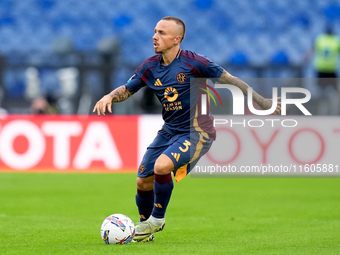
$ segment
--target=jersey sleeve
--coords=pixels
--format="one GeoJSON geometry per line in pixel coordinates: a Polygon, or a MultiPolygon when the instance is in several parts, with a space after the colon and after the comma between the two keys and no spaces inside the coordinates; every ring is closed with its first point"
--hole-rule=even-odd
{"type": "Polygon", "coordinates": [[[219,65],[211,61],[210,61],[208,65],[208,66],[204,67],[202,72],[204,73],[205,77],[209,77],[210,78],[214,81],[219,78],[221,76],[223,72],[223,68],[219,65]]]}
{"type": "Polygon", "coordinates": [[[135,72],[133,76],[129,79],[125,85],[127,89],[131,92],[135,93],[136,92],[140,89],[146,85],[142,80],[139,75],[138,72],[135,72]]]}
{"type": "Polygon", "coordinates": [[[161,55],[157,54],[145,60],[136,70],[133,76],[129,79],[125,85],[129,91],[133,92],[133,93],[137,92],[140,88],[147,86],[147,84],[149,72],[159,60],[160,56],[161,55]]]}
{"type": "Polygon", "coordinates": [[[222,74],[224,69],[219,65],[209,60],[209,59],[197,54],[197,59],[201,61],[199,61],[195,62],[199,65],[197,67],[202,76],[202,78],[209,78],[213,81],[215,82],[222,74]]]}

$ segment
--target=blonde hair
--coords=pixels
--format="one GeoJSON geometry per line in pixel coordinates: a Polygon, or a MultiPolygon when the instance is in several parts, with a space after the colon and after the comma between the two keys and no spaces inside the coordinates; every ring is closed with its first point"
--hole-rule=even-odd
{"type": "Polygon", "coordinates": [[[182,28],[181,42],[182,42],[185,36],[186,30],[186,28],[184,22],[180,19],[176,17],[168,16],[164,17],[160,20],[168,20],[175,21],[178,26],[179,24],[182,28]]]}

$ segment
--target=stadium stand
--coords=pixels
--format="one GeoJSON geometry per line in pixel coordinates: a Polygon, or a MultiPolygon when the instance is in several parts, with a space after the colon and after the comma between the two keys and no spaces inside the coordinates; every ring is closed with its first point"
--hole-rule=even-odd
{"type": "MultiPolygon", "coordinates": [[[[249,66],[253,67],[275,65],[281,66],[300,65],[303,55],[311,46],[316,35],[323,31],[327,24],[332,24],[336,34],[340,34],[340,3],[332,0],[258,0],[254,1],[242,0],[192,0],[188,1],[178,0],[149,0],[145,1],[121,0],[57,0],[0,0],[0,52],[7,64],[2,73],[3,86],[7,97],[16,99],[24,96],[26,88],[26,69],[30,66],[37,66],[41,75],[42,91],[58,90],[56,71],[40,66],[70,66],[72,61],[65,64],[65,58],[50,56],[59,52],[55,47],[55,42],[64,39],[67,45],[75,51],[85,54],[96,52],[101,41],[108,38],[117,38],[121,49],[118,58],[119,65],[115,65],[115,73],[112,84],[120,85],[125,82],[131,73],[144,59],[153,54],[152,42],[153,28],[158,20],[164,16],[179,16],[187,25],[188,32],[182,48],[188,48],[207,56],[217,63],[224,65],[249,66]]],[[[93,84],[100,83],[98,72],[88,73],[91,78],[86,79],[89,92],[100,95],[93,84]]],[[[242,68],[236,69],[238,77],[253,75],[252,71],[242,68]]],[[[90,55],[87,61],[100,62],[100,58],[90,55]]],[[[313,76],[312,72],[308,68],[304,76],[313,76]]]]}

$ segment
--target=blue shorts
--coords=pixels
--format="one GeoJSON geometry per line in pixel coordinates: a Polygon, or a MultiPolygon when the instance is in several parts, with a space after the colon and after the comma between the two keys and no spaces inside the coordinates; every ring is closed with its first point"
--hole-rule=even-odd
{"type": "Polygon", "coordinates": [[[155,162],[160,155],[163,154],[167,155],[173,162],[175,167],[174,171],[174,175],[177,182],[184,178],[196,164],[199,160],[210,148],[213,142],[198,132],[195,132],[172,135],[167,132],[163,129],[161,129],[154,140],[149,146],[143,158],[138,171],[138,177],[146,177],[154,175],[154,166],[155,162]]]}

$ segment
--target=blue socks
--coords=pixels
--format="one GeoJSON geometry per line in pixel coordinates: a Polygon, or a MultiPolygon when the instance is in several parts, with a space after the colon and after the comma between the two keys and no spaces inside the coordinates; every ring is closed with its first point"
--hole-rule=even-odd
{"type": "Polygon", "coordinates": [[[147,220],[151,215],[156,218],[164,218],[167,206],[168,206],[174,185],[173,184],[171,173],[163,175],[154,174],[155,178],[154,183],[154,190],[144,191],[137,189],[136,200],[136,204],[138,208],[140,219],[141,222],[147,220]]]}
{"type": "Polygon", "coordinates": [[[155,176],[154,183],[154,190],[155,194],[153,210],[152,211],[152,216],[156,218],[164,218],[167,206],[168,206],[174,185],[173,184],[171,173],[170,173],[166,175],[159,175],[155,173],[154,176],[155,176]]]}
{"type": "Polygon", "coordinates": [[[154,194],[153,190],[148,191],[144,191],[137,189],[136,200],[136,204],[138,208],[140,219],[141,222],[147,220],[151,214],[153,208],[154,202],[154,194]]]}

